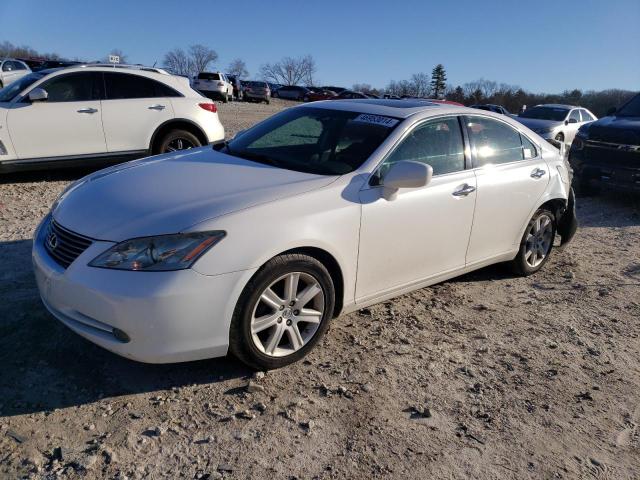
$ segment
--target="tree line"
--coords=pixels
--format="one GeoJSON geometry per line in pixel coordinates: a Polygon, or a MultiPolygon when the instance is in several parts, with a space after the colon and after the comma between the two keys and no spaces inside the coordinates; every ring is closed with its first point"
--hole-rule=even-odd
{"type": "MultiPolygon", "coordinates": [[[[366,83],[357,83],[352,86],[353,90],[382,95],[406,96],[445,99],[458,102],[467,105],[488,103],[501,105],[514,113],[520,112],[524,107],[545,103],[563,103],[582,106],[589,109],[598,116],[604,116],[609,108],[619,106],[630,98],[635,92],[618,89],[610,89],[599,91],[566,90],[558,94],[532,93],[518,86],[489,80],[483,78],[455,86],[448,83],[445,65],[439,64],[432,69],[431,73],[419,72],[404,80],[391,80],[385,88],[377,89],[366,83]]],[[[285,57],[276,62],[262,64],[256,76],[261,79],[275,84],[312,86],[316,84],[316,62],[310,54],[298,57],[285,57]]],[[[185,48],[175,48],[164,55],[161,65],[173,74],[194,77],[199,73],[211,69],[218,59],[218,53],[213,49],[203,44],[196,44],[185,48]]],[[[0,58],[10,57],[61,60],[61,56],[54,52],[47,53],[39,52],[28,46],[19,46],[3,40],[0,44],[0,58]]],[[[239,57],[230,62],[225,71],[241,78],[249,78],[249,72],[244,61],[239,57]]],[[[120,56],[121,63],[126,63],[128,57],[121,49],[114,49],[109,53],[120,56]]],[[[98,61],[109,61],[107,56],[98,61]]]]}

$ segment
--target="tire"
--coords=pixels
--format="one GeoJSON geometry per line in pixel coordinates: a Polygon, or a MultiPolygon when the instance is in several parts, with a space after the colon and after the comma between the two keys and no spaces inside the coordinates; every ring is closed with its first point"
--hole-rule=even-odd
{"type": "Polygon", "coordinates": [[[226,92],[224,92],[226,93],[222,95],[222,99],[223,103],[228,103],[228,96],[226,92]]]}
{"type": "Polygon", "coordinates": [[[270,100],[268,99],[266,99],[265,102],[268,106],[270,104],[270,100]]]}
{"type": "Polygon", "coordinates": [[[554,213],[547,209],[542,208],[537,210],[527,225],[521,241],[519,250],[515,258],[511,263],[512,268],[515,273],[522,276],[527,276],[535,273],[541,269],[549,259],[553,246],[553,242],[555,238],[557,225],[554,213]],[[543,225],[545,218],[549,220],[550,224],[548,229],[544,229],[542,234],[537,235],[534,233],[539,219],[543,225]],[[541,253],[544,253],[543,259],[539,259],[541,253]],[[529,237],[533,234],[534,238],[529,237]]]}
{"type": "Polygon", "coordinates": [[[198,138],[189,131],[176,129],[170,131],[161,139],[155,152],[157,154],[168,153],[179,150],[199,147],[203,145],[198,138]],[[181,140],[185,148],[175,148],[180,145],[179,140],[181,140]]]}
{"type": "Polygon", "coordinates": [[[565,138],[563,133],[561,132],[560,132],[553,138],[557,141],[561,143],[563,143],[565,138]]]}
{"type": "Polygon", "coordinates": [[[274,369],[283,367],[301,359],[315,346],[328,329],[335,303],[335,291],[332,279],[325,266],[315,258],[301,254],[286,254],[275,257],[261,267],[245,287],[237,303],[230,326],[229,345],[230,352],[241,361],[250,367],[257,369],[274,369]],[[276,294],[274,303],[267,303],[263,299],[267,290],[276,294]],[[286,295],[287,285],[298,285],[293,295],[286,295]],[[310,324],[302,320],[302,310],[307,310],[307,317],[315,319],[310,324]],[[309,301],[302,298],[305,293],[309,294],[317,292],[309,301]],[[298,280],[288,283],[289,278],[298,275],[298,280]],[[294,346],[294,337],[298,338],[298,347],[294,346]],[[261,325],[257,322],[260,318],[264,319],[261,325]],[[301,306],[295,301],[303,301],[301,306]],[[293,298],[294,302],[286,303],[293,298]]]}

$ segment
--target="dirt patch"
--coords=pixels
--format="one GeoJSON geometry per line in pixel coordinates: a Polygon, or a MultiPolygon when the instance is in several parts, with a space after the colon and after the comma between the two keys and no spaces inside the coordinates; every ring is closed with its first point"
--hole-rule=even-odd
{"type": "MultiPolygon", "coordinates": [[[[530,278],[515,278],[499,265],[335,319],[327,336],[306,360],[284,369],[257,376],[231,358],[172,365],[146,365],[128,361],[87,343],[51,317],[40,304],[30,264],[31,234],[59,192],[82,172],[70,171],[10,176],[0,188],[0,477],[219,478],[638,478],[640,474],[640,249],[640,218],[637,200],[616,195],[578,199],[581,227],[573,243],[563,251],[555,251],[543,271],[530,278]]],[[[270,105],[220,104],[220,115],[230,135],[290,104],[276,101],[270,105]]]]}

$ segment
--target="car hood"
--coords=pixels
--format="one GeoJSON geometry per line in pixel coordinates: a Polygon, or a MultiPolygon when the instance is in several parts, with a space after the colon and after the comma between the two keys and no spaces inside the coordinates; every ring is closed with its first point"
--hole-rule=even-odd
{"type": "Polygon", "coordinates": [[[600,141],[628,145],[640,145],[640,117],[618,117],[613,116],[600,119],[590,124],[588,128],[588,135],[590,140],[600,141]]]}
{"type": "Polygon", "coordinates": [[[562,122],[550,120],[535,119],[520,117],[516,117],[517,122],[518,121],[529,128],[529,129],[534,130],[545,128],[550,128],[548,129],[554,128],[560,126],[562,122]]]}
{"type": "Polygon", "coordinates": [[[204,147],[174,154],[151,157],[102,170],[81,179],[64,192],[54,206],[52,214],[54,219],[65,228],[94,239],[117,241],[138,237],[181,232],[203,221],[267,202],[317,189],[332,183],[338,177],[315,175],[277,168],[228,155],[204,147]]]}

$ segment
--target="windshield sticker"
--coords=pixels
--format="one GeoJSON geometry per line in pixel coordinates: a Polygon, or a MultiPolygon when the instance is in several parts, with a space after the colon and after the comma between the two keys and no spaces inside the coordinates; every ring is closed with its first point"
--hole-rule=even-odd
{"type": "Polygon", "coordinates": [[[396,125],[400,121],[393,118],[377,115],[369,114],[360,114],[352,121],[371,124],[378,125],[390,128],[396,125]]]}

